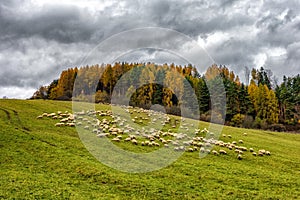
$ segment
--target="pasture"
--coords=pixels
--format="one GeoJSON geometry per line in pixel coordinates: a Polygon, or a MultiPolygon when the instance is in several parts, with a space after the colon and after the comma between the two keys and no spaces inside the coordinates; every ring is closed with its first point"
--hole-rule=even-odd
{"type": "MultiPolygon", "coordinates": [[[[203,140],[205,136],[201,131],[209,127],[208,123],[185,119],[185,125],[176,123],[179,117],[155,116],[156,120],[146,112],[127,109],[131,116],[130,126],[128,121],[122,121],[123,117],[115,118],[109,113],[110,105],[96,105],[98,120],[78,118],[65,123],[80,123],[78,127],[99,140],[102,133],[116,145],[128,151],[145,153],[162,148],[167,148],[173,151],[182,151],[182,155],[173,163],[159,170],[145,173],[127,173],[109,167],[101,163],[86,149],[79,136],[76,128],[71,125],[54,126],[63,119],[71,115],[65,115],[62,119],[44,116],[36,118],[44,113],[54,113],[58,117],[60,112],[72,114],[72,102],[33,100],[0,100],[0,195],[0,199],[147,199],[290,199],[297,199],[300,195],[300,135],[296,134],[244,129],[229,127],[224,126],[218,142],[204,158],[199,158],[199,152],[207,141],[203,140]],[[194,138],[187,137],[188,144],[176,145],[173,138],[178,136],[175,131],[179,128],[192,131],[199,140],[194,146],[194,138]],[[153,138],[143,135],[141,131],[134,127],[134,124],[145,125],[150,124],[161,131],[160,135],[153,138]],[[269,151],[271,155],[253,156],[250,148],[259,155],[259,150],[269,151]],[[235,141],[236,145],[230,150],[229,146],[235,141]],[[115,126],[105,121],[115,121],[115,126]],[[240,153],[243,159],[237,159],[240,153]],[[246,148],[246,151],[235,146],[246,148]],[[93,128],[93,123],[99,125],[93,128]],[[221,150],[227,151],[224,155],[221,150]],[[243,152],[235,152],[236,149],[243,152]]],[[[150,135],[158,131],[153,130],[150,135]]]]}

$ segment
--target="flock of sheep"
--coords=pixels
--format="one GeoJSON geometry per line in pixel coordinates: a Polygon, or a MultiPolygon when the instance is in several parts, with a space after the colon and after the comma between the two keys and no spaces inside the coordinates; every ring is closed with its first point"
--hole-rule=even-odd
{"type": "MultiPolygon", "coordinates": [[[[227,142],[218,139],[214,139],[214,134],[205,128],[203,129],[194,128],[194,125],[186,123],[183,117],[180,123],[179,119],[160,112],[139,108],[127,107],[123,106],[122,109],[125,110],[125,114],[116,114],[111,110],[103,111],[85,111],[70,113],[67,111],[63,112],[59,111],[56,113],[44,113],[36,118],[38,119],[49,118],[59,120],[54,126],[61,127],[67,126],[72,127],[76,126],[92,133],[97,137],[101,138],[108,137],[113,143],[126,142],[135,145],[140,145],[146,148],[153,147],[173,148],[176,151],[197,152],[216,155],[225,155],[229,154],[229,151],[233,151],[236,158],[240,160],[246,157],[246,153],[251,154],[254,156],[270,156],[271,152],[264,149],[262,149],[255,151],[254,148],[248,148],[243,146],[244,140],[232,141],[231,142],[232,136],[223,134],[222,137],[226,138],[227,142]],[[167,126],[171,128],[167,130],[161,131],[167,126]]],[[[248,133],[245,133],[241,136],[246,137],[248,133]]]]}

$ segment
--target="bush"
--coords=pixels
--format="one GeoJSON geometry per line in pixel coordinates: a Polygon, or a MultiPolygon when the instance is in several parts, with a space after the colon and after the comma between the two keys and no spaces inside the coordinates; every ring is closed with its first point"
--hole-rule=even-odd
{"type": "Polygon", "coordinates": [[[286,131],[286,127],[284,125],[280,124],[273,124],[269,126],[269,129],[272,131],[282,132],[286,131]]]}
{"type": "Polygon", "coordinates": [[[236,116],[235,114],[231,120],[230,125],[233,126],[238,127],[242,127],[243,122],[245,117],[245,115],[240,114],[236,114],[236,116]]]}
{"type": "Polygon", "coordinates": [[[249,115],[245,115],[244,117],[243,126],[245,128],[253,128],[254,126],[254,121],[253,117],[249,115]]]}

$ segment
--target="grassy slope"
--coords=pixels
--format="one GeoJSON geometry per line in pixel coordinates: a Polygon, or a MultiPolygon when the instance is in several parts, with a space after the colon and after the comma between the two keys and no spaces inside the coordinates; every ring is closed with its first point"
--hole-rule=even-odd
{"type": "Polygon", "coordinates": [[[300,195],[300,135],[252,130],[239,129],[225,126],[222,133],[232,135],[234,140],[243,139],[246,147],[263,148],[272,151],[272,156],[258,157],[247,156],[244,160],[238,160],[232,155],[219,156],[209,155],[200,160],[197,153],[186,153],[171,165],[158,171],[142,174],[130,174],[117,171],[106,166],[97,161],[84,147],[79,138],[75,129],[70,127],[59,128],[54,126],[54,121],[50,119],[36,120],[37,116],[44,112],[55,112],[59,110],[71,110],[71,102],[44,101],[5,100],[0,100],[0,198],[9,199],[42,199],[46,198],[57,199],[149,199],[176,199],[180,198],[189,199],[281,199],[297,199],[300,195]],[[249,136],[242,136],[242,132],[247,132],[249,136]]]}

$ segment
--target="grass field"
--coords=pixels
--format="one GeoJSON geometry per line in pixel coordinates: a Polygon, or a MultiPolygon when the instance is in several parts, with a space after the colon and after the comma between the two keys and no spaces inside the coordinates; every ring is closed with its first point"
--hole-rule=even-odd
{"type": "MultiPolygon", "coordinates": [[[[54,101],[0,100],[0,199],[299,199],[300,193],[300,135],[287,133],[278,133],[266,131],[232,128],[234,127],[224,127],[222,134],[231,134],[234,140],[244,139],[244,146],[259,149],[266,149],[271,152],[271,156],[255,157],[248,153],[241,161],[232,154],[215,156],[211,154],[201,159],[198,153],[185,152],[179,159],[172,164],[158,171],[137,174],[121,172],[104,165],[92,156],[82,143],[74,127],[55,127],[53,119],[45,119],[37,120],[36,117],[44,112],[71,111],[73,103],[54,101]],[[243,136],[243,132],[247,132],[247,136],[243,136]]],[[[128,149],[134,151],[140,147],[131,145],[128,149]]],[[[97,105],[97,109],[108,109],[103,105],[97,105]]],[[[208,126],[201,122],[201,126],[208,126]]]]}

